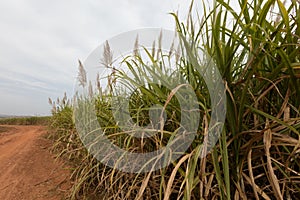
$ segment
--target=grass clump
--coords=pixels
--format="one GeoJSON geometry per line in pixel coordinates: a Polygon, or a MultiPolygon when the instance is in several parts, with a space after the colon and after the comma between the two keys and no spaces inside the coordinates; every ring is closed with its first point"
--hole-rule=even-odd
{"type": "MultiPolygon", "coordinates": [[[[295,0],[288,3],[277,0],[262,1],[256,0],[250,1],[238,0],[238,8],[233,8],[228,1],[216,0],[212,6],[203,2],[205,11],[202,17],[191,7],[187,23],[181,23],[177,15],[173,13],[177,26],[177,32],[183,44],[182,49],[192,52],[202,49],[213,59],[222,77],[226,91],[227,113],[225,125],[218,142],[211,154],[201,157],[201,150],[207,138],[205,137],[211,117],[212,101],[205,83],[197,71],[195,65],[188,56],[176,61],[175,76],[177,72],[192,86],[198,100],[201,119],[195,139],[185,153],[176,161],[164,168],[153,172],[132,174],[109,168],[99,162],[86,151],[76,131],[72,118],[74,109],[65,98],[62,102],[55,104],[51,126],[55,133],[56,146],[62,156],[67,156],[74,164],[73,177],[74,185],[70,194],[71,199],[87,198],[118,199],[297,199],[300,195],[300,86],[300,25],[300,4],[295,0]]],[[[122,81],[131,85],[138,85],[137,80],[148,79],[148,72],[162,80],[173,75],[163,70],[168,64],[164,59],[169,60],[175,54],[152,53],[145,50],[150,62],[144,62],[137,52],[123,61],[135,76],[131,77],[122,72],[112,68],[108,90],[90,96],[95,107],[97,120],[111,141],[115,144],[129,151],[145,152],[162,147],[170,140],[172,133],[176,132],[180,123],[180,106],[176,98],[170,98],[172,91],[158,84],[141,85],[130,98],[130,115],[134,122],[142,126],[150,122],[149,107],[154,104],[166,105],[166,120],[164,130],[157,136],[143,140],[133,137],[120,129],[120,125],[114,119],[113,110],[111,109],[113,92],[118,89],[113,82],[122,81]]],[[[80,63],[81,80],[84,80],[84,68],[80,63]]]]}

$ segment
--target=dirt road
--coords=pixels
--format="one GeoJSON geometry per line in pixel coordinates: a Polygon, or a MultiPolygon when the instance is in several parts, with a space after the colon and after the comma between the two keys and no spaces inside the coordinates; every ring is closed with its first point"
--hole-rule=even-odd
{"type": "Polygon", "coordinates": [[[3,200],[43,200],[57,200],[64,199],[65,192],[70,186],[68,178],[69,178],[69,173],[67,167],[60,161],[55,161],[54,156],[50,153],[48,149],[51,144],[48,140],[43,137],[46,133],[45,127],[37,126],[0,126],[0,199],[3,200]]]}

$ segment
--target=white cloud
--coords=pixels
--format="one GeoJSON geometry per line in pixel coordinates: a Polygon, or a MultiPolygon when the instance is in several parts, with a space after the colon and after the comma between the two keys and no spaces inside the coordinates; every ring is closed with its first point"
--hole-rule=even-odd
{"type": "Polygon", "coordinates": [[[163,1],[159,0],[112,0],[108,1],[100,0],[68,0],[62,1],[56,0],[52,1],[38,0],[13,0],[9,1],[1,1],[0,24],[1,29],[0,34],[0,92],[1,96],[0,105],[0,114],[44,114],[51,110],[47,104],[47,97],[62,96],[65,90],[71,95],[74,80],[77,74],[77,59],[84,60],[96,47],[107,39],[122,32],[144,27],[161,27],[170,29],[174,27],[174,20],[168,13],[176,10],[180,7],[183,14],[187,9],[190,1],[182,0],[163,1]],[[23,99],[22,104],[18,105],[16,99],[23,99]]]}

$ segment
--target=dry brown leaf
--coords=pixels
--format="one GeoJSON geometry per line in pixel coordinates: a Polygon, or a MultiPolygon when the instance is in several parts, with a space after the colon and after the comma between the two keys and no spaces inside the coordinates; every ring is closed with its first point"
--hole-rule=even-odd
{"type": "Polygon", "coordinates": [[[208,180],[208,184],[207,182],[204,194],[205,199],[208,199],[209,193],[209,192],[211,189],[211,185],[213,181],[214,177],[214,174],[211,174],[208,180]]]}
{"type": "MultiPolygon", "coordinates": [[[[254,185],[259,194],[266,200],[271,200],[271,198],[260,188],[256,184],[254,185]]],[[[244,173],[242,173],[242,174],[248,183],[251,184],[251,180],[250,177],[249,177],[244,173]]]]}
{"type": "Polygon", "coordinates": [[[252,150],[251,148],[248,154],[247,160],[248,164],[248,168],[251,181],[251,185],[253,189],[254,193],[256,199],[259,200],[259,195],[258,197],[257,191],[255,185],[255,180],[253,174],[251,159],[252,159],[252,150]]]}
{"type": "Polygon", "coordinates": [[[182,157],[177,164],[173,170],[168,182],[164,198],[164,200],[169,200],[169,198],[172,192],[172,185],[174,181],[175,176],[178,170],[182,163],[186,161],[192,154],[191,152],[190,154],[188,154],[182,157]]]}
{"type": "Polygon", "coordinates": [[[289,121],[290,117],[290,106],[287,106],[284,110],[284,121],[289,121]]]}
{"type": "MultiPolygon", "coordinates": [[[[264,133],[264,137],[265,153],[267,158],[267,162],[268,178],[271,185],[273,189],[276,199],[283,200],[283,197],[281,193],[280,188],[277,177],[276,176],[273,169],[271,159],[270,152],[272,137],[272,131],[269,129],[267,129],[264,133]]],[[[267,118],[266,123],[266,128],[270,127],[269,126],[269,122],[267,118]]]]}
{"type": "Polygon", "coordinates": [[[152,173],[153,172],[149,172],[146,178],[147,179],[144,179],[141,186],[139,190],[138,196],[137,196],[136,200],[138,200],[142,199],[143,194],[147,186],[152,173]]]}

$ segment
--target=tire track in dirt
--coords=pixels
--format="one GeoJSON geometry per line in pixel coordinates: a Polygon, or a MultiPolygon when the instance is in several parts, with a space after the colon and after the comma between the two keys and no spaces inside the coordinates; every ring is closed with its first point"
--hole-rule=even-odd
{"type": "Polygon", "coordinates": [[[47,133],[45,127],[39,126],[4,126],[7,127],[4,132],[0,133],[0,199],[6,200],[25,199],[23,200],[45,199],[56,200],[65,199],[65,191],[70,187],[69,172],[61,161],[56,161],[53,155],[48,150],[51,144],[48,140],[42,137],[47,133]]]}

